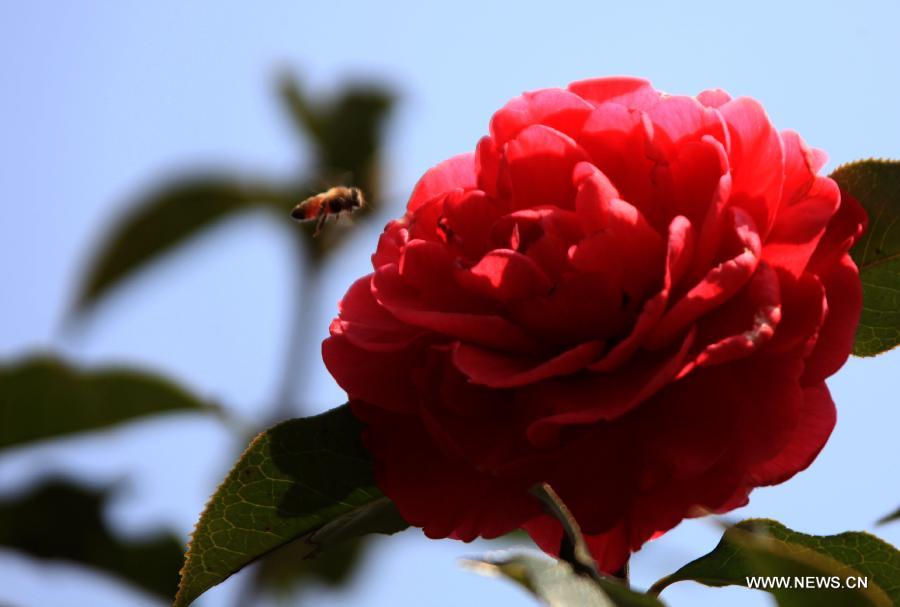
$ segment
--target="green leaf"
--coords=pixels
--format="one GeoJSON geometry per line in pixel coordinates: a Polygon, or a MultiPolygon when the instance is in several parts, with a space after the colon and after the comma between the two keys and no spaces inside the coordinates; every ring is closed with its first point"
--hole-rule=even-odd
{"type": "Polygon", "coordinates": [[[164,184],[134,202],[134,209],[113,226],[90,265],[76,298],[75,313],[83,312],[124,280],[217,222],[238,212],[258,208],[273,209],[286,218],[290,208],[298,202],[298,193],[291,189],[260,182],[244,182],[225,175],[198,175],[164,184]]]}
{"type": "Polygon", "coordinates": [[[685,580],[692,580],[709,586],[748,585],[748,577],[766,576],[787,577],[793,585],[798,578],[828,578],[828,584],[847,585],[847,579],[866,578],[868,588],[852,589],[846,587],[769,589],[781,607],[864,607],[868,606],[889,607],[900,602],[900,553],[892,546],[870,534],[862,532],[849,532],[831,536],[813,536],[796,532],[775,521],[764,519],[749,519],[727,529],[719,543],[712,552],[689,563],[670,576],[658,581],[650,591],[657,594],[672,583],[685,580]]]}
{"type": "Polygon", "coordinates": [[[171,597],[177,587],[178,570],[182,560],[183,546],[176,536],[168,534],[134,540],[119,539],[108,527],[103,516],[104,506],[109,496],[108,491],[83,488],[66,481],[56,480],[42,485],[29,493],[0,501],[0,545],[40,558],[69,560],[116,575],[147,591],[166,598],[171,597]]]}
{"type": "Polygon", "coordinates": [[[21,445],[43,439],[53,438],[74,433],[101,429],[134,419],[160,413],[180,411],[214,411],[214,407],[201,402],[184,390],[160,377],[139,371],[114,368],[91,370],[80,370],[50,356],[38,356],[0,367],[0,449],[21,445]]]}
{"type": "Polygon", "coordinates": [[[859,356],[872,356],[891,349],[900,344],[900,161],[865,160],[842,165],[830,175],[840,186],[859,201],[869,216],[868,229],[850,253],[859,268],[863,289],[863,308],[854,346],[853,353],[859,356]]]}
{"type": "Polygon", "coordinates": [[[371,533],[394,533],[407,527],[393,505],[375,486],[370,458],[360,440],[361,425],[345,405],[319,416],[282,422],[256,437],[210,500],[195,529],[182,572],[182,577],[175,603],[176,607],[188,605],[205,591],[256,559],[290,542],[295,542],[298,556],[309,557],[342,541],[371,533]]]}
{"type": "Polygon", "coordinates": [[[462,561],[464,566],[479,574],[505,577],[519,584],[536,597],[551,607],[662,607],[663,603],[655,597],[633,591],[619,581],[604,577],[596,579],[575,572],[569,563],[542,556],[510,552],[494,558],[462,561]]]}

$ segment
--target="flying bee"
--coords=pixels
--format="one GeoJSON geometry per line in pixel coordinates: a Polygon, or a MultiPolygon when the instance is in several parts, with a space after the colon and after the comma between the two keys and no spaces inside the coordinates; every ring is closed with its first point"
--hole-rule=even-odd
{"type": "Polygon", "coordinates": [[[354,187],[339,186],[330,188],[326,191],[310,197],[298,204],[291,212],[291,217],[299,222],[307,222],[316,221],[314,236],[318,236],[328,217],[332,216],[339,217],[343,215],[349,215],[355,211],[366,206],[366,202],[361,189],[354,187]]]}

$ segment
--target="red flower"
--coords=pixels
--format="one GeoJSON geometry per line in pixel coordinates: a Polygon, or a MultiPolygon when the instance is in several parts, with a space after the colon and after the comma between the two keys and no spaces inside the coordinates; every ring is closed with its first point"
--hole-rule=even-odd
{"type": "Polygon", "coordinates": [[[708,90],[695,98],[662,94],[641,79],[609,78],[527,93],[498,111],[474,154],[457,155],[427,172],[416,186],[403,218],[388,224],[372,259],[375,272],[356,281],[344,298],[323,349],[326,366],[349,395],[355,414],[367,424],[365,439],[375,459],[378,483],[411,524],[423,527],[428,537],[492,538],[523,526],[547,552],[559,550],[561,526],[544,514],[526,490],[536,482],[549,481],[574,513],[604,571],[616,570],[649,538],[704,510],[722,512],[743,505],[754,487],[781,483],[811,463],[834,428],[835,410],[824,380],[846,362],[862,304],[858,271],[847,252],[864,227],[865,214],[831,179],[816,174],[826,159],[792,131],[777,132],[757,101],[708,90]]]}

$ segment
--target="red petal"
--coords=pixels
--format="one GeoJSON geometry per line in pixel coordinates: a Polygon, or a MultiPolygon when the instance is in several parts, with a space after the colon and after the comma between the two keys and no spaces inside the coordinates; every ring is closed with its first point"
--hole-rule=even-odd
{"type": "Polygon", "coordinates": [[[445,201],[450,194],[462,193],[462,190],[454,190],[449,193],[442,194],[423,203],[413,211],[407,213],[407,235],[408,241],[419,240],[443,243],[445,237],[438,224],[442,216],[445,201]]]}
{"type": "Polygon", "coordinates": [[[643,299],[647,292],[658,285],[664,271],[664,245],[662,239],[637,209],[627,202],[610,196],[614,191],[605,176],[591,166],[586,165],[594,171],[580,180],[576,202],[576,208],[590,235],[569,250],[569,260],[578,271],[603,273],[612,282],[635,299],[643,299]]]}
{"type": "Polygon", "coordinates": [[[697,100],[706,107],[717,108],[731,100],[731,96],[725,91],[721,89],[708,89],[697,95],[697,100]]]}
{"type": "Polygon", "coordinates": [[[803,389],[803,400],[799,413],[799,421],[793,433],[793,437],[787,441],[783,450],[774,457],[753,467],[750,471],[754,484],[758,486],[778,484],[787,480],[810,465],[824,446],[834,427],[836,420],[836,411],[827,386],[823,382],[803,389]]]}
{"type": "Polygon", "coordinates": [[[701,366],[717,365],[748,356],[760,348],[772,339],[781,319],[781,298],[778,278],[774,270],[762,261],[744,291],[698,324],[702,341],[715,340],[704,348],[692,363],[701,366]]]}
{"type": "Polygon", "coordinates": [[[723,145],[712,137],[706,137],[700,141],[687,143],[678,147],[678,154],[668,159],[666,174],[669,181],[668,193],[662,198],[667,215],[671,217],[683,215],[689,218],[694,225],[701,226],[710,206],[716,199],[722,177],[729,169],[726,154],[723,145]]]}
{"type": "Polygon", "coordinates": [[[571,177],[573,169],[578,162],[588,160],[588,156],[573,139],[563,133],[542,125],[534,125],[526,128],[513,140],[508,143],[506,149],[506,158],[510,181],[514,209],[521,209],[545,205],[553,205],[568,209],[573,208],[575,190],[571,177]]]}
{"type": "Polygon", "coordinates": [[[457,339],[461,339],[486,346],[516,352],[532,352],[538,349],[534,340],[504,318],[491,314],[485,314],[449,311],[431,308],[426,302],[401,279],[396,265],[391,264],[380,268],[376,271],[372,282],[374,295],[377,301],[393,315],[401,321],[457,339]]]}
{"type": "Polygon", "coordinates": [[[478,188],[493,197],[508,194],[508,184],[500,184],[500,168],[502,160],[498,147],[491,137],[485,136],[476,144],[475,161],[478,188]]]}
{"type": "Polygon", "coordinates": [[[404,348],[420,336],[422,332],[399,321],[378,304],[371,293],[371,274],[357,280],[349,289],[340,303],[340,315],[331,333],[342,333],[353,345],[372,351],[395,351],[404,348]]]}
{"type": "Polygon", "coordinates": [[[762,106],[753,99],[744,97],[727,102],[718,108],[727,122],[730,134],[730,144],[729,155],[733,179],[731,204],[742,207],[750,213],[763,236],[768,234],[780,202],[784,180],[784,152],[781,138],[770,122],[762,106]]]}
{"type": "Polygon", "coordinates": [[[857,268],[849,254],[845,254],[840,263],[827,272],[819,275],[826,292],[827,312],[813,351],[806,361],[806,371],[803,378],[804,385],[815,385],[833,374],[844,364],[851,353],[862,306],[862,288],[857,268]]]}
{"type": "Polygon", "coordinates": [[[407,206],[407,210],[410,214],[427,201],[458,188],[463,189],[472,189],[476,187],[475,159],[474,154],[470,152],[455,156],[440,163],[427,171],[419,180],[413,190],[407,206]]]}
{"type": "Polygon", "coordinates": [[[401,252],[407,241],[408,237],[408,233],[405,220],[392,220],[386,226],[384,231],[379,238],[378,244],[375,252],[372,256],[372,266],[376,269],[383,265],[399,262],[401,252]]]}
{"type": "Polygon", "coordinates": [[[630,108],[645,109],[651,107],[659,101],[660,93],[653,88],[649,81],[643,79],[628,77],[609,77],[584,80],[572,83],[568,88],[572,92],[596,105],[608,102],[614,102],[630,108]]]}
{"type": "Polygon", "coordinates": [[[640,209],[655,227],[664,227],[670,218],[663,217],[663,207],[656,198],[651,176],[655,161],[648,157],[647,151],[651,138],[649,121],[642,120],[641,113],[616,104],[608,104],[594,111],[586,122],[583,131],[576,141],[588,152],[593,162],[616,187],[621,198],[627,200],[640,209]]]}
{"type": "Polygon", "coordinates": [[[720,305],[740,289],[753,274],[757,266],[760,249],[759,237],[751,219],[738,208],[731,211],[734,219],[734,234],[744,248],[739,254],[714,268],[664,315],[645,343],[647,347],[654,349],[669,343],[677,335],[682,332],[692,323],[704,314],[720,305]]]}
{"type": "Polygon", "coordinates": [[[803,369],[803,363],[796,357],[768,357],[756,356],[737,364],[723,365],[709,369],[720,370],[720,389],[715,393],[728,395],[733,415],[732,419],[739,434],[733,447],[734,454],[746,465],[753,464],[770,459],[783,450],[793,438],[793,430],[798,422],[804,397],[800,379],[803,369]]]}
{"type": "Polygon", "coordinates": [[[531,358],[516,357],[481,348],[459,343],[455,345],[452,356],[453,364],[474,383],[494,388],[503,388],[516,387],[537,382],[552,377],[571,374],[585,367],[602,350],[602,342],[592,341],[581,344],[550,359],[542,361],[531,358]]]}
{"type": "Polygon", "coordinates": [[[705,136],[710,135],[724,144],[728,141],[722,117],[716,110],[704,107],[696,98],[684,96],[666,96],[651,108],[647,110],[647,115],[653,125],[653,141],[655,146],[660,149],[668,156],[674,156],[678,145],[690,141],[699,141],[705,136]]]}
{"type": "Polygon", "coordinates": [[[446,247],[441,243],[419,240],[411,240],[404,249],[398,266],[399,274],[408,283],[424,289],[432,289],[437,290],[445,286],[453,271],[453,261],[446,247]]]}
{"type": "MultiPolygon", "coordinates": [[[[690,375],[668,385],[633,413],[631,423],[640,430],[635,449],[644,454],[642,476],[638,481],[643,492],[651,492],[675,481],[683,481],[704,475],[714,469],[727,449],[734,443],[733,427],[735,414],[730,407],[723,407],[720,399],[716,397],[726,386],[720,375],[701,368],[690,375]]],[[[663,527],[661,521],[654,521],[652,526],[657,530],[663,527]]],[[[685,509],[700,502],[686,504],[685,509]]]]}
{"type": "Polygon", "coordinates": [[[410,371],[418,362],[421,356],[416,349],[377,353],[354,346],[344,335],[336,334],[323,341],[322,354],[325,366],[341,387],[347,392],[350,399],[361,399],[394,411],[414,411],[418,406],[418,397],[414,386],[410,380],[410,371]]]}
{"type": "Polygon", "coordinates": [[[527,492],[527,487],[479,472],[462,459],[450,459],[436,447],[420,422],[412,416],[386,414],[354,401],[353,411],[370,425],[364,434],[365,444],[375,458],[375,474],[378,485],[397,507],[402,517],[412,525],[422,527],[427,536],[434,539],[449,537],[470,541],[478,536],[492,538],[508,533],[539,513],[539,504],[527,492]]]}
{"type": "Polygon", "coordinates": [[[696,224],[699,228],[699,234],[697,250],[692,264],[691,278],[698,279],[707,272],[719,254],[722,240],[730,228],[729,222],[728,205],[732,190],[732,176],[729,162],[725,148],[720,142],[711,137],[707,137],[702,141],[713,148],[719,155],[721,170],[721,174],[715,187],[702,220],[696,224]]]}
{"type": "Polygon", "coordinates": [[[592,371],[609,371],[615,369],[631,356],[662,315],[668,303],[671,289],[682,277],[690,261],[693,250],[693,234],[691,224],[686,218],[680,216],[673,219],[669,227],[669,232],[663,286],[658,294],[646,301],[629,335],[620,342],[603,358],[589,367],[592,371]]]}
{"type": "Polygon", "coordinates": [[[832,217],[809,263],[808,268],[812,272],[820,274],[841,263],[841,259],[865,231],[868,219],[867,214],[858,202],[849,193],[842,190],[840,204],[837,211],[832,217]]]}
{"type": "Polygon", "coordinates": [[[582,226],[576,213],[555,207],[549,206],[517,211],[501,217],[492,227],[490,239],[495,248],[508,248],[524,254],[534,260],[551,280],[560,281],[562,273],[568,268],[568,250],[570,245],[583,237],[582,226]]]}
{"type": "Polygon", "coordinates": [[[816,177],[805,196],[782,208],[765,244],[763,251],[763,259],[774,265],[786,270],[795,276],[799,276],[805,269],[840,201],[840,192],[836,182],[826,177],[816,177]]]}
{"type": "Polygon", "coordinates": [[[519,302],[509,309],[508,316],[530,333],[561,347],[570,347],[588,340],[605,340],[617,334],[629,321],[630,311],[625,307],[621,291],[609,282],[606,276],[594,273],[576,273],[568,272],[561,277],[552,293],[545,296],[519,302]]]}
{"type": "Polygon", "coordinates": [[[796,131],[784,130],[781,134],[784,147],[785,171],[785,180],[782,198],[782,205],[791,204],[803,197],[809,189],[818,172],[826,161],[827,157],[824,152],[810,148],[796,131]]]}
{"type": "Polygon", "coordinates": [[[504,249],[497,249],[487,254],[474,266],[467,270],[459,268],[456,272],[456,281],[469,290],[505,303],[547,294],[553,285],[538,265],[530,258],[515,251],[504,249]]]}
{"type": "Polygon", "coordinates": [[[550,446],[557,440],[560,430],[566,426],[593,424],[598,421],[616,419],[646,400],[672,380],[684,365],[688,351],[693,341],[693,333],[689,333],[677,350],[655,356],[647,355],[641,360],[632,360],[629,365],[611,374],[593,373],[560,381],[549,380],[536,385],[520,395],[523,401],[537,403],[545,407],[549,406],[552,414],[537,420],[528,429],[528,440],[538,447],[550,446]]]}
{"type": "Polygon", "coordinates": [[[488,197],[484,192],[477,190],[451,193],[443,202],[443,220],[438,220],[447,230],[447,240],[465,259],[474,261],[481,258],[490,248],[490,236],[492,227],[504,211],[498,201],[488,197]]]}
{"type": "Polygon", "coordinates": [[[521,131],[532,125],[544,125],[570,135],[577,134],[588,114],[592,111],[593,107],[577,95],[563,89],[551,88],[525,93],[511,100],[500,110],[493,115],[490,125],[491,136],[498,147],[519,136],[521,131]]]}
{"type": "Polygon", "coordinates": [[[797,278],[781,269],[779,276],[782,299],[782,317],[773,340],[765,346],[765,351],[779,354],[793,353],[803,357],[807,356],[814,345],[827,311],[824,288],[816,275],[806,272],[797,278]]]}

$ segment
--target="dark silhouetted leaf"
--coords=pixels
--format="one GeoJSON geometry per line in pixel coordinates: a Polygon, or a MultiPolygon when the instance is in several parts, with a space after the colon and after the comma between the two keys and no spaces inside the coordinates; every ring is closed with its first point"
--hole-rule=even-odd
{"type": "Polygon", "coordinates": [[[841,187],[855,197],[865,209],[869,217],[868,230],[850,252],[859,268],[863,289],[863,307],[853,351],[857,356],[872,356],[896,347],[900,341],[900,161],[866,160],[842,165],[830,175],[841,187]]]}
{"type": "Polygon", "coordinates": [[[354,575],[358,564],[365,551],[365,540],[349,540],[332,547],[313,558],[307,558],[309,549],[301,542],[293,542],[279,548],[263,557],[259,563],[258,578],[260,585],[273,591],[278,595],[296,597],[306,585],[319,584],[334,587],[340,587],[347,583],[354,575]]]}
{"type": "Polygon", "coordinates": [[[107,526],[103,517],[104,505],[108,497],[108,492],[83,488],[65,481],[51,481],[24,495],[0,501],[0,545],[26,553],[34,557],[69,560],[114,574],[145,590],[168,599],[176,590],[183,549],[181,542],[175,536],[163,535],[130,541],[116,537],[107,526]]]}
{"type": "Polygon", "coordinates": [[[576,573],[567,562],[529,554],[512,552],[501,556],[483,560],[463,560],[464,566],[480,574],[502,576],[517,582],[536,597],[551,607],[662,607],[662,603],[655,597],[633,591],[617,580],[604,577],[597,579],[576,573]]]}
{"type": "Polygon", "coordinates": [[[43,439],[52,438],[79,432],[96,430],[141,417],[162,413],[180,411],[211,411],[215,408],[201,402],[184,390],[160,377],[139,371],[116,368],[81,370],[74,368],[55,358],[42,356],[27,359],[0,367],[0,449],[16,446],[43,439]]]}
{"type": "Polygon", "coordinates": [[[831,536],[813,536],[796,532],[775,521],[762,519],[749,519],[727,529],[718,545],[712,552],[689,563],[673,574],[657,582],[650,591],[658,593],[670,584],[685,580],[692,580],[709,586],[748,585],[747,578],[763,576],[787,577],[793,585],[796,579],[815,578],[829,579],[828,584],[844,584],[847,579],[866,578],[868,588],[854,589],[844,587],[769,589],[781,607],[889,607],[900,602],[900,553],[892,546],[870,534],[861,532],[849,532],[831,536]]]}
{"type": "Polygon", "coordinates": [[[878,524],[884,524],[898,520],[900,520],[900,509],[899,509],[890,514],[884,517],[878,521],[878,524]]]}
{"type": "Polygon", "coordinates": [[[163,185],[135,202],[133,210],[113,226],[90,267],[82,284],[75,303],[76,312],[83,311],[133,273],[184,243],[204,229],[237,212],[257,208],[268,208],[286,217],[290,210],[298,201],[299,189],[284,188],[260,182],[246,182],[222,175],[190,177],[163,185]]]}
{"type": "Polygon", "coordinates": [[[406,527],[393,505],[374,485],[371,460],[360,439],[361,426],[346,405],[318,416],[288,421],[277,425],[256,437],[210,500],[195,529],[182,572],[176,607],[188,605],[205,591],[256,559],[293,541],[299,556],[309,557],[342,541],[371,533],[393,533],[406,527]]]}

